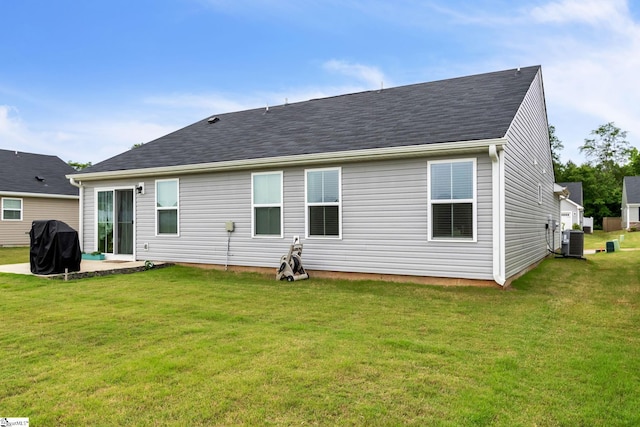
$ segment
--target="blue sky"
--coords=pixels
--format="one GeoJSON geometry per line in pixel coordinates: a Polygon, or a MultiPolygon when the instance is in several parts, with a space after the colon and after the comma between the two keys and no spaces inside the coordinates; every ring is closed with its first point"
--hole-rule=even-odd
{"type": "Polygon", "coordinates": [[[584,161],[577,149],[594,128],[611,121],[628,132],[628,142],[640,148],[640,3],[622,0],[534,0],[512,1],[398,0],[390,1],[324,0],[91,0],[0,0],[0,148],[55,155],[66,161],[99,162],[130,148],[133,144],[147,142],[213,114],[361,91],[442,79],[532,65],[542,65],[549,121],[564,144],[563,160],[584,161]]]}

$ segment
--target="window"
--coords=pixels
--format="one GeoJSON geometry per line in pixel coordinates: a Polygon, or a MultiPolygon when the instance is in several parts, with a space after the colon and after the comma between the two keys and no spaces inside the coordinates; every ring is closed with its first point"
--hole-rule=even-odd
{"type": "Polygon", "coordinates": [[[156,234],[177,235],[179,228],[179,182],[176,178],[169,180],[156,180],[156,234]]]}
{"type": "Polygon", "coordinates": [[[430,232],[429,239],[458,240],[458,239],[475,240],[476,216],[476,163],[474,158],[448,161],[433,161],[428,163],[429,200],[430,214],[430,232]]]}
{"type": "Polygon", "coordinates": [[[2,220],[13,221],[22,221],[22,199],[6,198],[2,198],[2,220]]]}
{"type": "Polygon", "coordinates": [[[270,172],[268,173],[256,173],[252,174],[252,208],[253,236],[273,236],[282,237],[282,200],[283,172],[270,172]]]}
{"type": "Polygon", "coordinates": [[[341,237],[341,168],[334,168],[332,169],[319,169],[306,171],[306,211],[307,233],[308,237],[341,237]]]}

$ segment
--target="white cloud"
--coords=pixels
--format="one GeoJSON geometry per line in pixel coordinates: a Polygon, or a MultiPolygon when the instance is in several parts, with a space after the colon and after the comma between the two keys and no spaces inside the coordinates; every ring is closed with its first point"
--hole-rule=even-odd
{"type": "Polygon", "coordinates": [[[60,126],[65,129],[72,129],[72,134],[67,136],[64,147],[59,147],[56,151],[64,153],[69,157],[63,160],[90,161],[94,164],[128,150],[135,144],[148,142],[167,134],[177,129],[177,124],[162,125],[155,123],[138,120],[122,120],[118,118],[104,118],[99,121],[86,121],[75,123],[64,123],[60,126]]]}
{"type": "Polygon", "coordinates": [[[0,105],[0,140],[2,145],[0,148],[25,152],[54,155],[65,161],[73,161],[97,163],[129,149],[136,143],[147,142],[166,134],[176,129],[177,125],[160,125],[155,123],[136,120],[123,120],[117,117],[106,117],[98,114],[99,119],[77,122],[53,122],[41,123],[45,130],[34,129],[23,120],[15,107],[0,105]]]}
{"type": "Polygon", "coordinates": [[[640,24],[634,21],[625,1],[585,1],[566,0],[550,2],[530,10],[531,16],[537,21],[535,35],[529,38],[529,46],[524,54],[540,58],[543,68],[545,88],[550,123],[556,126],[558,135],[565,145],[563,160],[583,161],[578,149],[592,130],[605,123],[612,121],[621,128],[629,132],[628,139],[633,145],[640,146],[640,105],[637,101],[640,97],[640,85],[637,78],[640,72],[640,24]]]}
{"type": "Polygon", "coordinates": [[[45,134],[31,131],[21,118],[17,107],[6,105],[0,105],[0,142],[2,145],[0,148],[13,150],[13,149],[25,152],[30,151],[43,154],[50,154],[51,152],[48,146],[45,134]]]}
{"type": "Polygon", "coordinates": [[[628,22],[627,16],[628,9],[626,0],[563,0],[548,3],[542,6],[534,7],[531,11],[531,16],[539,22],[565,23],[578,22],[586,23],[592,25],[603,25],[615,27],[619,22],[628,22]]]}
{"type": "Polygon", "coordinates": [[[353,63],[340,60],[332,59],[323,64],[324,69],[350,77],[354,77],[367,85],[369,89],[379,88],[383,84],[388,87],[393,85],[378,68],[361,64],[353,63]]]}

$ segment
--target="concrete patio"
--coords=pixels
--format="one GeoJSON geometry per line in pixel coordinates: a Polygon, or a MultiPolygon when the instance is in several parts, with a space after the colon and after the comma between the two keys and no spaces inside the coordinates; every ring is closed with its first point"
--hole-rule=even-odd
{"type": "MultiPolygon", "coordinates": [[[[69,272],[66,279],[72,279],[113,274],[122,274],[135,272],[145,270],[145,261],[125,261],[105,260],[101,261],[87,260],[81,260],[81,270],[78,272],[69,272]]],[[[32,275],[29,262],[18,264],[0,265],[0,273],[6,273],[28,275],[32,275]]],[[[60,274],[44,275],[35,275],[35,276],[47,278],[56,278],[65,279],[65,273],[60,274]]],[[[154,262],[152,268],[157,268],[169,265],[161,262],[154,262]]]]}

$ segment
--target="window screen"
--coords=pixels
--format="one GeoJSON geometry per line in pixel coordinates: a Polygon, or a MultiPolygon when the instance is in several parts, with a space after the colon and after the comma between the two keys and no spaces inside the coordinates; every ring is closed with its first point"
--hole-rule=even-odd
{"type": "Polygon", "coordinates": [[[430,191],[431,237],[435,239],[441,238],[454,239],[460,238],[467,239],[474,239],[474,233],[475,175],[474,177],[475,163],[471,159],[462,161],[442,162],[429,162],[430,191]]]}
{"type": "Polygon", "coordinates": [[[275,173],[268,173],[252,174],[252,180],[253,194],[252,198],[254,231],[255,236],[282,236],[282,181],[283,175],[281,171],[275,173]]]}
{"type": "Polygon", "coordinates": [[[341,173],[340,169],[328,169],[324,170],[308,170],[306,177],[307,216],[308,228],[307,232],[309,236],[322,236],[339,237],[341,226],[341,211],[340,188],[341,173]]]}

